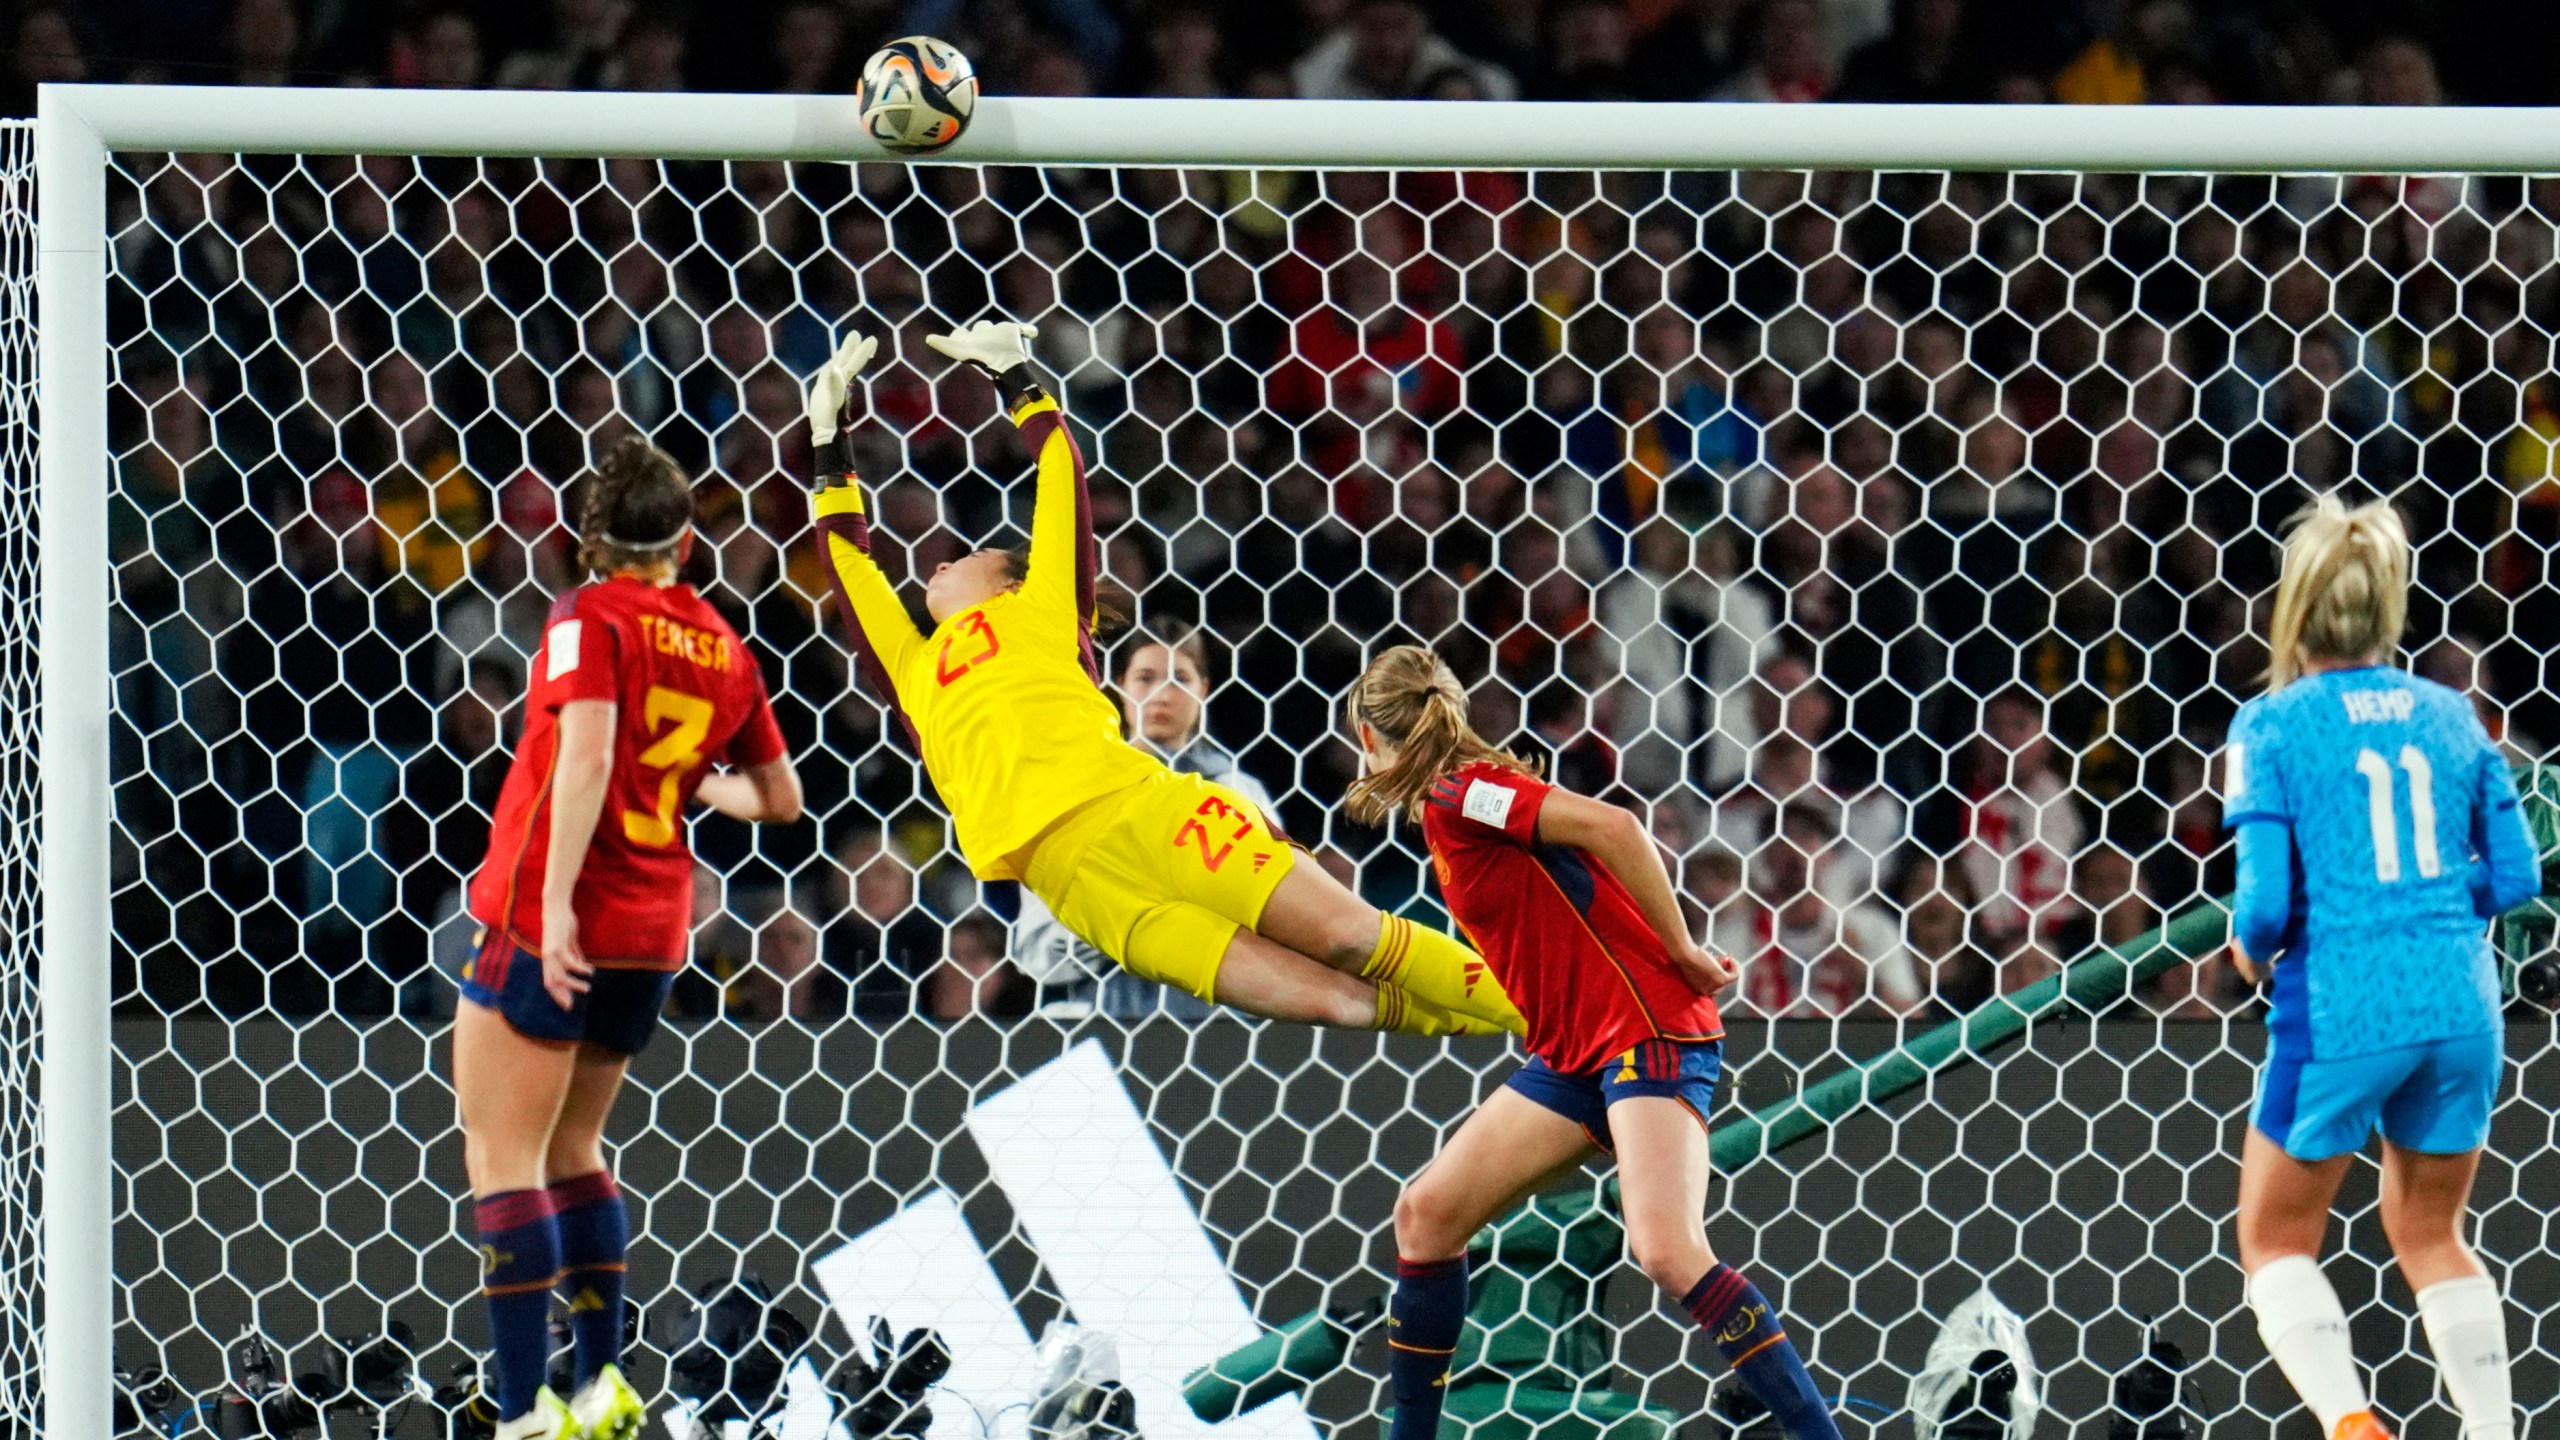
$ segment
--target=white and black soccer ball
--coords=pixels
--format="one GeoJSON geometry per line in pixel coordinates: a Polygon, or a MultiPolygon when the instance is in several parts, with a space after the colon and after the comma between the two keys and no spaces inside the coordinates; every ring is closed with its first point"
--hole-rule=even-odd
{"type": "Polygon", "coordinates": [[[948,145],[965,131],[978,97],[978,81],[969,59],[958,48],[933,37],[912,36],[888,42],[865,61],[856,98],[862,128],[882,147],[903,154],[928,153],[948,145]]]}

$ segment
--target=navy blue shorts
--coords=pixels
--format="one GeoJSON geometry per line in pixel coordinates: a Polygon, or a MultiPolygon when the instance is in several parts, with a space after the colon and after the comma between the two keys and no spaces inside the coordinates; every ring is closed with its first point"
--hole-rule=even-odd
{"type": "Polygon", "coordinates": [[[590,989],[564,1010],[543,987],[541,956],[495,937],[465,967],[461,988],[464,998],[500,1014],[520,1035],[539,1040],[584,1042],[631,1056],[645,1049],[663,1014],[675,977],[673,972],[651,969],[598,967],[589,977],[590,989]]]}
{"type": "Polygon", "coordinates": [[[1721,1072],[1721,1040],[1691,1042],[1647,1040],[1592,1071],[1565,1075],[1535,1057],[1508,1078],[1507,1085],[1533,1102],[1578,1124],[1596,1145],[1615,1153],[1607,1114],[1609,1105],[1630,1098],[1666,1098],[1679,1100],[1705,1125],[1721,1072]]]}

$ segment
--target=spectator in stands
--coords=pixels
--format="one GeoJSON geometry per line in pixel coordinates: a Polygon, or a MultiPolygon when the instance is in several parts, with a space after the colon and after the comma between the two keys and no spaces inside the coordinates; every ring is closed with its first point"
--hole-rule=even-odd
{"type": "Polygon", "coordinates": [[[472,88],[483,84],[484,60],[478,24],[468,12],[444,8],[427,14],[413,29],[395,37],[385,67],[390,84],[428,88],[472,88]]]}
{"type": "Polygon", "coordinates": [[[496,71],[495,82],[500,88],[566,90],[598,89],[615,56],[616,45],[631,8],[630,0],[553,0],[550,33],[545,44],[521,49],[507,56],[496,71]]]}
{"type": "Polygon", "coordinates": [[[1899,898],[1903,914],[1904,937],[1918,977],[1944,1013],[1960,1016],[1979,1006],[1995,993],[1996,967],[1969,939],[1968,917],[1974,906],[1963,870],[1924,859],[1911,864],[1904,877],[1899,898]]]}
{"type": "Polygon", "coordinates": [[[1019,977],[1006,961],[1003,925],[981,911],[965,917],[952,926],[948,953],[931,971],[925,989],[925,1012],[936,1020],[950,1022],[977,1016],[998,1017],[1020,1015],[1019,977]]]}
{"type": "Polygon", "coordinates": [[[1292,66],[1292,75],[1298,95],[1313,99],[1403,99],[1420,95],[1425,80],[1453,69],[1466,71],[1485,99],[1517,99],[1517,80],[1499,66],[1469,57],[1431,29],[1429,17],[1418,0],[1354,0],[1348,24],[1323,38],[1292,66]]]}
{"type": "Polygon", "coordinates": [[[48,83],[74,83],[91,79],[91,70],[80,31],[64,8],[38,4],[22,12],[17,25],[6,89],[5,114],[25,117],[35,112],[36,86],[48,83]]]}
{"type": "Polygon", "coordinates": [[[1964,0],[1898,0],[1892,32],[1857,47],[1843,64],[1839,85],[1830,98],[1844,101],[1898,103],[1962,103],[1984,99],[1988,84],[1980,69],[1980,47],[1966,43],[1964,0]]]}
{"type": "Polygon", "coordinates": [[[679,975],[670,999],[671,1014],[689,1019],[706,1019],[720,1014],[727,981],[752,963],[753,935],[738,917],[747,908],[743,897],[733,906],[726,880],[718,871],[698,860],[693,873],[691,918],[692,950],[689,968],[679,975]]]}
{"type": "Polygon", "coordinates": [[[1745,49],[1745,0],[1683,0],[1637,36],[1631,77],[1642,95],[1648,99],[1686,101],[1705,99],[1742,66],[1745,49]]]}
{"type": "Polygon", "coordinates": [[[741,1020],[766,1021],[781,1018],[804,1020],[816,1018],[820,974],[818,929],[811,921],[789,902],[780,903],[755,933],[755,962],[732,981],[728,994],[728,1013],[741,1020]]]}
{"type": "Polygon", "coordinates": [[[1975,925],[1978,938],[2003,964],[2004,991],[2051,972],[2058,931],[2076,912],[2068,883],[2086,834],[2064,758],[2047,734],[2042,696],[2015,686],[1993,697],[1984,707],[1982,735],[1973,748],[1966,798],[1966,836],[1958,858],[1977,901],[1975,925]]]}
{"type": "Polygon", "coordinates": [[[617,42],[614,60],[599,79],[602,88],[641,93],[672,93],[688,89],[685,67],[689,40],[683,12],[664,6],[651,6],[636,11],[624,26],[617,42]]]}
{"type": "MultiPolygon", "coordinates": [[[[897,29],[886,34],[930,34],[949,39],[978,60],[981,71],[1018,76],[1048,55],[1070,55],[1083,75],[1112,76],[1120,72],[1124,34],[1114,5],[1105,0],[909,0],[897,29]],[[1032,25],[1026,11],[1036,12],[1040,25],[1032,25]]],[[[1025,91],[1017,86],[1017,93],[1062,93],[1025,91]]]]}
{"type": "Polygon", "coordinates": [[[2353,73],[2354,97],[2359,103],[2380,106],[2437,106],[2446,103],[2444,91],[2432,54],[2420,43],[2405,35],[2388,35],[2367,48],[2353,73]]]}
{"type": "Polygon", "coordinates": [[[2514,730],[2510,708],[2500,702],[2489,684],[2481,646],[2474,637],[2450,635],[2421,652],[2414,668],[2419,675],[2472,697],[2481,724],[2512,765],[2539,761],[2545,752],[2535,737],[2514,730]]]}
{"type": "Polygon", "coordinates": [[[782,7],[774,22],[771,56],[772,69],[765,88],[776,92],[794,94],[842,94],[853,88],[860,57],[847,54],[844,12],[824,0],[797,0],[782,7]]]}
{"type": "Polygon", "coordinates": [[[1716,100],[1750,102],[1811,102],[1826,99],[1832,86],[1824,16],[1818,0],[1766,0],[1759,12],[1749,64],[1708,97],[1716,100]]]}
{"type": "Polygon", "coordinates": [[[1625,782],[1648,797],[1688,783],[1715,793],[1739,778],[1748,746],[1746,686],[1758,665],[1774,654],[1775,612],[1758,589],[1740,583],[1732,535],[1708,529],[1692,535],[1668,519],[1655,519],[1636,532],[1632,565],[1604,583],[1596,607],[1604,672],[1625,675],[1648,702],[1646,736],[1627,752],[1625,782]]]}
{"type": "Polygon", "coordinates": [[[403,806],[387,848],[402,876],[402,910],[405,915],[431,917],[427,983],[413,983],[403,997],[403,1012],[450,1010],[453,978],[473,952],[474,923],[464,909],[464,887],[486,855],[491,819],[510,759],[500,717],[525,692],[510,664],[480,659],[469,666],[467,683],[439,712],[436,742],[410,762],[399,786],[403,806]]]}
{"type": "Polygon", "coordinates": [[[291,0],[239,0],[233,11],[228,29],[232,66],[228,83],[257,86],[295,85],[301,78],[296,68],[302,45],[301,23],[291,0]]]}
{"type": "Polygon", "coordinates": [[[1575,101],[1622,101],[1640,99],[1631,62],[1632,45],[1622,0],[1562,0],[1547,16],[1544,68],[1533,77],[1533,98],[1575,101]]]}
{"type": "Polygon", "coordinates": [[[1801,848],[1813,831],[1799,830],[1795,838],[1772,841],[1751,861],[1748,897],[1731,907],[1715,938],[1719,945],[1739,960],[1742,969],[1732,1008],[1772,1019],[1904,1015],[1916,1010],[1924,998],[1900,937],[1900,927],[1877,907],[1864,901],[1843,906],[1826,899],[1818,872],[1820,859],[1801,848]]]}
{"type": "Polygon", "coordinates": [[[1149,66],[1142,93],[1159,97],[1214,98],[1228,94],[1222,69],[1224,50],[1216,13],[1204,5],[1196,3],[1173,4],[1157,13],[1146,35],[1149,66]]]}
{"type": "Polygon", "coordinates": [[[2127,0],[2098,0],[2088,7],[2094,37],[2051,78],[2051,93],[2057,103],[2141,105],[2145,98],[2143,56],[2127,0]]]}
{"type": "Polygon", "coordinates": [[[1398,414],[1428,421],[1447,415],[1460,401],[1459,367],[1465,362],[1456,334],[1446,322],[1424,317],[1396,302],[1393,276],[1380,260],[1364,252],[1348,255],[1331,266],[1324,277],[1327,303],[1311,310],[1293,327],[1289,356],[1270,379],[1270,406],[1285,418],[1316,421],[1309,450],[1320,466],[1337,473],[1358,461],[1372,428],[1398,414]]]}
{"type": "Polygon", "coordinates": [[[1880,873],[1895,857],[1907,837],[1904,805],[1884,787],[1870,784],[1853,791],[1836,790],[1820,777],[1813,747],[1791,733],[1780,732],[1764,740],[1756,753],[1750,781],[1715,801],[1713,831],[1716,842],[1738,853],[1754,853],[1781,833],[1784,820],[1791,815],[1818,817],[1838,843],[1840,852],[1823,866],[1821,879],[1837,887],[1828,893],[1843,903],[1872,892],[1880,873]]]}
{"type": "Polygon", "coordinates": [[[830,915],[821,943],[821,956],[831,979],[815,991],[808,1014],[821,1019],[845,1012],[848,1001],[853,1015],[882,1024],[908,1016],[916,1005],[918,985],[942,956],[947,941],[943,929],[918,905],[915,868],[872,833],[859,833],[836,849],[833,868],[825,874],[819,901],[830,915]]]}

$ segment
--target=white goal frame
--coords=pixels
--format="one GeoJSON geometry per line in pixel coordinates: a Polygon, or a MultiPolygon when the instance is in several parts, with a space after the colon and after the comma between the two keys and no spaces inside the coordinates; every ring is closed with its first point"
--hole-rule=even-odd
{"type": "MultiPolygon", "coordinates": [[[[863,135],[845,98],[46,85],[38,104],[39,304],[42,954],[62,959],[41,973],[43,1434],[49,1440],[90,1440],[110,1433],[113,1332],[109,867],[108,495],[107,159],[116,150],[888,161],[863,135]]],[[[1431,103],[994,98],[982,103],[968,136],[935,159],[966,163],[1309,168],[1862,169],[2416,173],[2527,173],[2560,165],[2560,109],[2441,109],[1431,103]]]]}

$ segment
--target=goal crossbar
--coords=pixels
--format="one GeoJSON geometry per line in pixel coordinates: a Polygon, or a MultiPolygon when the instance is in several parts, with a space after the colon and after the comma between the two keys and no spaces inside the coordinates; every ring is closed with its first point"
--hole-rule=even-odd
{"type": "MultiPolygon", "coordinates": [[[[962,139],[932,158],[951,162],[1382,168],[1800,168],[2233,172],[2521,172],[2547,167],[2560,151],[2560,109],[2189,106],[1822,105],[987,98],[962,139]]],[[[848,98],[827,96],[278,89],[232,87],[70,85],[44,87],[46,116],[88,129],[111,149],[832,161],[890,159],[861,132],[848,98]]]]}

